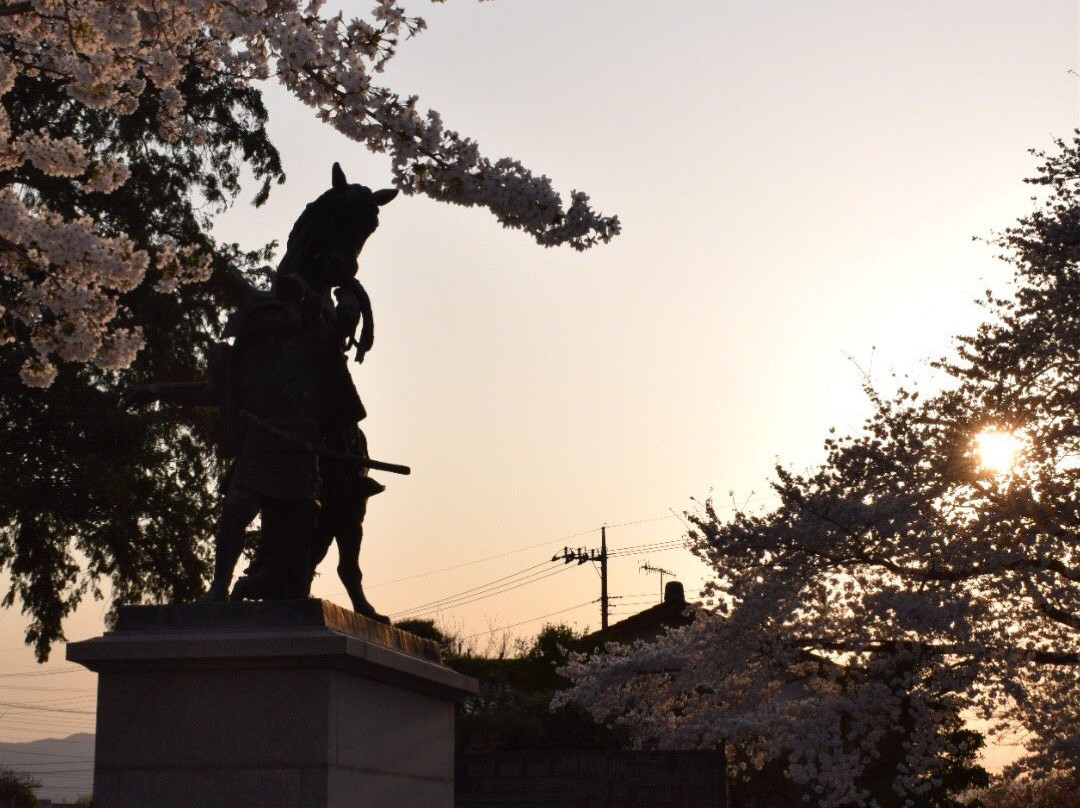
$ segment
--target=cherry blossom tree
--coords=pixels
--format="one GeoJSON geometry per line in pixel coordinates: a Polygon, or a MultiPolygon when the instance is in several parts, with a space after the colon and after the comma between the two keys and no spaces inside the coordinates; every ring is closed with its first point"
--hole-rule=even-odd
{"type": "MultiPolygon", "coordinates": [[[[372,81],[404,40],[424,29],[423,19],[407,16],[399,0],[377,0],[369,20],[323,13],[323,0],[18,0],[0,0],[0,102],[11,93],[19,77],[45,77],[59,84],[68,97],[89,109],[131,115],[148,93],[158,101],[153,134],[167,142],[207,143],[208,130],[183,91],[185,75],[222,76],[242,87],[272,77],[311,108],[319,118],[358,143],[389,156],[396,185],[406,194],[422,193],[441,201],[489,208],[504,226],[524,230],[545,246],[567,244],[581,250],[614,237],[619,220],[594,213],[585,194],[574,190],[566,206],[546,176],[535,176],[515,160],[484,158],[475,142],[446,127],[436,111],[421,112],[416,95],[405,97],[372,81]]],[[[7,175],[0,191],[0,275],[14,281],[13,292],[0,302],[0,340],[28,353],[20,371],[25,384],[47,388],[57,376],[56,359],[93,365],[106,370],[126,367],[144,342],[139,323],[117,325],[118,298],[148,280],[163,295],[210,276],[211,258],[196,244],[184,243],[163,232],[150,244],[138,244],[125,232],[103,232],[91,214],[82,211],[60,212],[36,195],[32,186],[12,180],[9,171],[29,166],[52,183],[63,182],[82,193],[121,194],[131,169],[123,160],[104,150],[94,135],[26,129],[0,108],[0,175],[7,175]]]]}
{"type": "Polygon", "coordinates": [[[768,512],[739,511],[725,519],[710,500],[690,514],[692,547],[715,571],[711,598],[699,606],[696,621],[651,644],[620,648],[570,665],[574,697],[600,715],[632,727],[641,745],[700,747],[728,742],[751,767],[782,761],[787,775],[823,806],[887,805],[866,788],[866,776],[886,763],[896,804],[915,805],[940,779],[953,742],[941,726],[948,710],[965,709],[1001,728],[1024,731],[1026,754],[1011,774],[1058,775],[1080,786],[1080,353],[1080,138],[1043,155],[1035,183],[1046,191],[1043,204],[996,240],[1016,270],[1011,294],[986,296],[988,319],[975,335],[961,339],[954,358],[937,363],[949,379],[941,391],[925,396],[906,386],[887,396],[868,389],[875,410],[858,435],[828,438],[821,466],[803,475],[778,467],[773,487],[780,503],[768,512]],[[1004,438],[1015,454],[1008,462],[992,461],[984,445],[1004,438]]]}

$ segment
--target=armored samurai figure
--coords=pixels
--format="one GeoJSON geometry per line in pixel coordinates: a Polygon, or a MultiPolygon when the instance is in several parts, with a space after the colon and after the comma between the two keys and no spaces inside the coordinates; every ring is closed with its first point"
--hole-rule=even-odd
{"type": "Polygon", "coordinates": [[[378,225],[378,209],[396,197],[397,190],[373,190],[348,182],[338,164],[333,164],[332,188],[306,207],[291,232],[270,291],[247,290],[246,299],[228,319],[221,341],[209,353],[210,380],[199,383],[142,385],[127,394],[130,404],[159,400],[182,404],[217,404],[222,417],[224,448],[234,459],[222,483],[223,505],[216,541],[213,577],[204,600],[307,597],[315,568],[336,538],[339,545],[339,574],[357,612],[384,621],[363,594],[358,558],[367,499],[383,488],[366,474],[373,467],[408,474],[407,468],[370,460],[360,422],[366,414],[349,372],[346,350],[354,346],[358,362],[373,344],[373,321],[367,293],[356,279],[359,251],[378,225]],[[258,514],[261,518],[261,538],[255,560],[233,589],[233,571],[245,547],[246,529],[258,514]]]}

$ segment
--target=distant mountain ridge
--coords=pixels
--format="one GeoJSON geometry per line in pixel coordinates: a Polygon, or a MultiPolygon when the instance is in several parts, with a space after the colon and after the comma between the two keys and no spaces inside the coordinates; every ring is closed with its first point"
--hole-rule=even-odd
{"type": "Polygon", "coordinates": [[[95,735],[91,733],[77,733],[63,738],[51,738],[19,743],[0,743],[0,768],[7,768],[30,774],[43,784],[36,791],[39,798],[59,802],[74,802],[79,796],[92,794],[94,746],[95,735]]]}

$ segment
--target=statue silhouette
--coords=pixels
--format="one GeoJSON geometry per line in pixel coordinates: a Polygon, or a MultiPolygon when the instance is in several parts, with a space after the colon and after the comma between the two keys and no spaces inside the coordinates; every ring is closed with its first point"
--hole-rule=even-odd
{"type": "Polygon", "coordinates": [[[245,546],[245,531],[256,515],[261,515],[262,532],[256,561],[231,592],[233,599],[307,597],[315,567],[335,538],[339,545],[339,574],[357,612],[385,621],[364,597],[358,560],[367,498],[383,489],[366,475],[371,466],[408,474],[408,468],[371,461],[359,423],[366,414],[348,371],[346,349],[354,345],[359,362],[373,343],[373,324],[368,296],[356,279],[358,253],[378,225],[378,210],[396,196],[397,190],[372,191],[361,185],[348,183],[338,163],[333,164],[332,188],[308,205],[293,227],[270,291],[258,291],[245,282],[247,297],[225,324],[224,341],[214,345],[209,356],[210,381],[198,383],[141,385],[132,389],[125,398],[131,405],[156,400],[185,404],[217,404],[222,415],[224,448],[235,457],[222,483],[223,505],[216,540],[213,578],[204,600],[228,600],[234,568],[245,546]],[[362,321],[359,339],[354,334],[362,321]]]}

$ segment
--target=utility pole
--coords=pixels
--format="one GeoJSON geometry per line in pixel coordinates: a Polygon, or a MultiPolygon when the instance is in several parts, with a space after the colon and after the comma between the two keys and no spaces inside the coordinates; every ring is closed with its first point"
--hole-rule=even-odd
{"type": "Polygon", "coordinates": [[[608,591],[607,564],[606,525],[605,524],[601,529],[601,550],[600,554],[601,576],[601,629],[605,631],[608,627],[609,604],[608,591]]]}
{"type": "Polygon", "coordinates": [[[580,548],[574,550],[564,547],[563,553],[554,555],[550,561],[554,562],[561,559],[566,564],[576,561],[579,565],[591,562],[600,563],[601,591],[601,630],[607,630],[608,624],[609,604],[607,566],[608,558],[606,542],[606,525],[601,527],[601,550],[580,548]]]}

